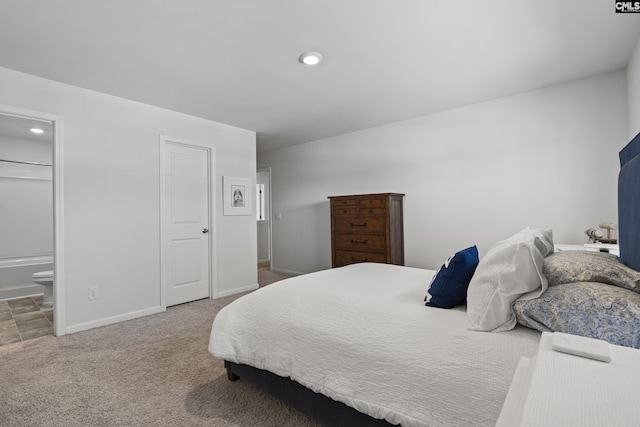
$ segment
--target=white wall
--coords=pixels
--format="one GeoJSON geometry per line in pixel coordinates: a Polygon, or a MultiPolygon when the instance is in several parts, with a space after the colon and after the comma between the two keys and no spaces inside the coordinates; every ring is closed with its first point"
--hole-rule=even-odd
{"type": "Polygon", "coordinates": [[[629,140],[639,133],[640,133],[640,39],[636,45],[636,46],[627,68],[628,92],[629,124],[629,140]]]}
{"type": "Polygon", "coordinates": [[[272,211],[282,213],[282,219],[273,221],[272,264],[275,269],[296,272],[308,272],[330,267],[330,229],[328,196],[378,192],[405,192],[405,261],[408,266],[436,268],[454,251],[477,243],[482,256],[490,245],[527,226],[553,228],[556,242],[569,243],[586,243],[585,230],[603,221],[617,222],[617,192],[618,152],[627,142],[626,74],[620,71],[384,126],[259,154],[258,167],[272,167],[272,211]]]}
{"type": "Polygon", "coordinates": [[[270,260],[269,253],[269,222],[259,221],[257,224],[257,262],[265,262],[270,260]]]}
{"type": "MultiPolygon", "coordinates": [[[[53,154],[52,141],[21,138],[5,135],[0,135],[0,159],[4,159],[16,161],[34,162],[47,164],[51,164],[53,159],[53,154]]],[[[16,122],[21,119],[15,118],[16,122]]]]}
{"type": "MultiPolygon", "coordinates": [[[[157,311],[160,304],[159,177],[159,134],[192,141],[213,141],[216,146],[216,181],[219,185],[216,194],[222,197],[222,175],[254,177],[256,168],[255,151],[255,133],[202,119],[0,68],[0,103],[64,116],[64,241],[65,245],[66,321],[67,331],[74,331],[157,311]],[[88,301],[88,289],[97,285],[99,299],[88,301]]],[[[251,216],[222,216],[222,204],[218,199],[215,211],[217,235],[215,245],[218,292],[225,295],[257,283],[255,218],[251,216]]]]}

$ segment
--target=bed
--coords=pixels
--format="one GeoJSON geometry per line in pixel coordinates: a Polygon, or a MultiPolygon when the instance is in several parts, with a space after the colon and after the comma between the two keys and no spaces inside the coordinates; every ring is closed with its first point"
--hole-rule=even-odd
{"type": "MultiPolygon", "coordinates": [[[[453,304],[452,308],[426,307],[421,298],[429,288],[427,304],[436,300],[432,290],[454,263],[457,253],[437,271],[383,264],[361,263],[299,276],[267,286],[240,298],[221,310],[214,320],[209,347],[212,356],[225,360],[229,379],[251,381],[326,425],[479,426],[495,425],[520,358],[535,356],[542,332],[550,329],[576,326],[554,313],[547,318],[550,303],[545,299],[556,292],[593,291],[593,280],[618,279],[624,269],[623,283],[602,283],[608,293],[612,287],[627,305],[618,307],[626,318],[605,319],[606,327],[586,319],[592,332],[616,344],[640,347],[640,276],[636,277],[640,252],[640,244],[635,227],[640,223],[640,203],[636,195],[640,180],[640,134],[622,150],[619,195],[621,260],[601,256],[604,268],[585,278],[583,267],[568,274],[564,266],[573,262],[554,255],[551,234],[544,230],[525,230],[494,245],[472,270],[466,291],[467,302],[453,304]]],[[[566,316],[573,319],[576,313],[570,312],[566,316]]],[[[571,310],[584,310],[583,305],[571,310]]]]}

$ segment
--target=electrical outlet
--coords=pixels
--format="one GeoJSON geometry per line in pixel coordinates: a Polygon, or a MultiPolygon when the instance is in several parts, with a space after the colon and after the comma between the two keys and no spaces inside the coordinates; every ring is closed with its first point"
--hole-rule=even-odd
{"type": "Polygon", "coordinates": [[[89,287],[88,290],[88,298],[89,300],[93,300],[98,299],[98,287],[89,287]]]}

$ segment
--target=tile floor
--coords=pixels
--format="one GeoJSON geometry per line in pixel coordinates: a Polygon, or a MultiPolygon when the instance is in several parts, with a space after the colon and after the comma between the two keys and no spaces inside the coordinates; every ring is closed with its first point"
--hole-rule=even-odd
{"type": "Polygon", "coordinates": [[[28,297],[17,299],[0,301],[0,346],[48,335],[53,334],[53,308],[42,308],[42,296],[37,297],[28,297]]]}

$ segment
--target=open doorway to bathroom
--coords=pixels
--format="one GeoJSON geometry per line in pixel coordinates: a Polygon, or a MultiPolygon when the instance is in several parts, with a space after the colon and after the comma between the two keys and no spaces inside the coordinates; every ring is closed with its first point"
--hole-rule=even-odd
{"type": "Polygon", "coordinates": [[[0,113],[0,215],[2,219],[0,223],[0,308],[0,346],[52,334],[54,330],[53,285],[54,239],[54,189],[53,185],[54,137],[54,125],[52,121],[12,114],[0,113]]]}

